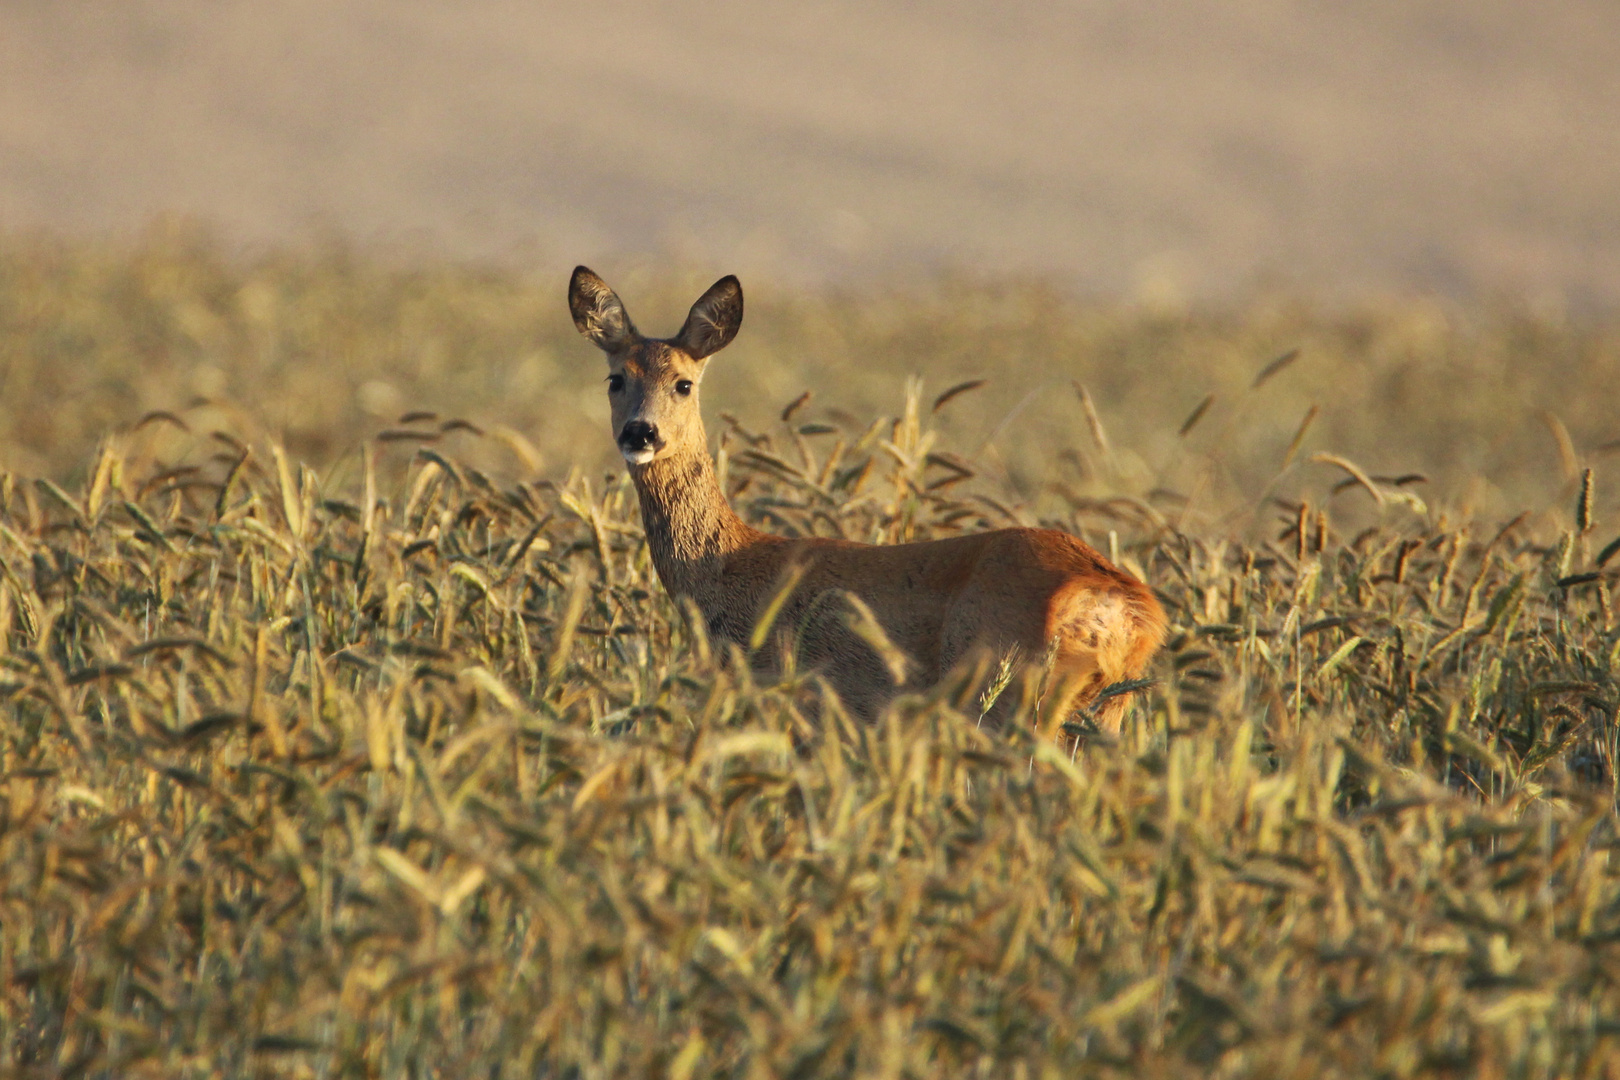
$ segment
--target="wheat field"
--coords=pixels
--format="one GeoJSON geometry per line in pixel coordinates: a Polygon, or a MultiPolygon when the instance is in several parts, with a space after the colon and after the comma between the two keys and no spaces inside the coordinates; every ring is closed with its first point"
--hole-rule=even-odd
{"type": "MultiPolygon", "coordinates": [[[[1611,596],[1620,528],[1604,465],[1620,327],[1505,307],[1458,313],[1415,299],[1345,313],[1275,300],[1223,312],[1086,304],[1028,282],[946,280],[882,293],[750,294],[750,321],[704,387],[724,478],[743,516],[767,529],[889,542],[1023,522],[1064,526],[1143,574],[1163,596],[1173,634],[1116,742],[1079,727],[1073,748],[1032,742],[1027,714],[994,732],[960,683],[902,700],[869,727],[822,701],[813,671],[758,686],[665,596],[651,570],[629,482],[610,461],[598,359],[566,322],[563,275],[376,263],[341,249],[229,258],[193,236],[115,247],[15,239],[0,260],[0,1074],[47,1077],[1609,1077],[1620,1075],[1620,867],[1615,867],[1620,638],[1611,596]]],[[[648,333],[675,326],[703,275],[648,266],[615,277],[648,333]]]]}

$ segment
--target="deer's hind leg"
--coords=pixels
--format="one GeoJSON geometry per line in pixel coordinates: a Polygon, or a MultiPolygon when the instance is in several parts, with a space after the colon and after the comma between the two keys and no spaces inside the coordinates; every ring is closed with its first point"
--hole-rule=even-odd
{"type": "Polygon", "coordinates": [[[1066,731],[1065,726],[1081,718],[1081,712],[1107,683],[1093,652],[1068,652],[1058,640],[1038,674],[1041,679],[1036,720],[1043,737],[1061,744],[1070,744],[1073,739],[1072,731],[1066,731]]]}
{"type": "MultiPolygon", "coordinates": [[[[1015,715],[1027,715],[1041,737],[1060,742],[1069,741],[1064,729],[1106,684],[1091,652],[1066,653],[1055,647],[1040,651],[1014,646],[997,652],[982,649],[969,653],[978,663],[963,663],[958,670],[974,680],[969,711],[976,710],[983,726],[998,731],[1015,715]]],[[[1115,719],[1112,731],[1120,725],[1115,719]]]]}

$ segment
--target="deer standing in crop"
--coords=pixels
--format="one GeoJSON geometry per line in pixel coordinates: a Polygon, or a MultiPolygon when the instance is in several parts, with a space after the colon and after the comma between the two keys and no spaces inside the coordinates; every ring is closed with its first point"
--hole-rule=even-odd
{"type": "MultiPolygon", "coordinates": [[[[1056,727],[1110,684],[1139,676],[1163,640],[1166,619],[1151,590],[1086,544],[1060,530],[1013,528],[916,543],[869,545],[840,539],[770,535],[748,525],[734,512],[719,484],[700,415],[698,389],[709,358],[732,341],[743,319],[743,295],[736,277],[721,278],[695,303],[679,333],[668,339],[649,339],[637,332],[615,292],[583,265],[570,279],[569,304],[576,327],[606,354],[613,433],[635,483],[652,561],[667,592],[696,604],[712,638],[747,646],[759,619],[784,588],[791,588],[773,623],[789,639],[801,666],[819,670],[851,712],[871,719],[898,690],[930,686],[959,665],[1015,657],[1053,677],[1059,702],[1042,706],[1056,727]],[[897,649],[904,662],[884,661],[897,649]]],[[[1126,700],[1117,696],[1097,710],[1101,729],[1118,732],[1126,700]]]]}

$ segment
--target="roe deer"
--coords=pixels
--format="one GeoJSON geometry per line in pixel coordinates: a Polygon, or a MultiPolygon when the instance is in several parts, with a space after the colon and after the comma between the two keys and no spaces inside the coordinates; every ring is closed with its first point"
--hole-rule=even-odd
{"type": "MultiPolygon", "coordinates": [[[[689,598],[703,614],[711,638],[748,646],[757,621],[784,588],[792,589],[773,623],[790,641],[802,666],[820,671],[850,711],[871,719],[898,690],[933,685],[960,663],[1022,657],[1027,672],[1049,664],[1061,697],[1042,709],[1054,728],[1111,683],[1139,676],[1165,636],[1165,615],[1150,589],[1084,543],[1056,529],[1013,528],[917,543],[870,545],[832,538],[789,538],[763,533],[739,519],[721,489],[706,439],[697,391],[708,358],[734,339],[743,318],[743,295],[736,277],[721,278],[695,303],[678,335],[661,341],[638,334],[618,296],[583,265],[573,272],[568,300],[576,327],[607,354],[613,432],[636,487],[651,557],[664,588],[676,598],[689,598]],[[896,673],[873,642],[873,620],[906,661],[896,673]]],[[[1116,733],[1124,716],[1125,697],[1114,697],[1099,709],[1099,726],[1116,733]]]]}

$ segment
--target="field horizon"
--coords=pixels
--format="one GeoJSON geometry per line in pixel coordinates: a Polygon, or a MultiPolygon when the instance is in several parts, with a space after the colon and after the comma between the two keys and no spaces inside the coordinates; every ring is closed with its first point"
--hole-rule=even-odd
{"type": "MultiPolygon", "coordinates": [[[[964,443],[1037,513],[1062,486],[1091,494],[1203,498],[1212,516],[1335,473],[1311,454],[1342,456],[1373,475],[1423,477],[1412,490],[1458,514],[1502,515],[1567,505],[1579,467],[1620,453],[1620,427],[1605,408],[1602,389],[1620,366],[1620,320],[1523,299],[1454,300],[1422,295],[1337,303],[1285,291],[1259,293],[1239,302],[1086,298],[1038,277],[952,274],[901,277],[876,285],[805,289],[766,278],[743,281],[750,308],[743,332],[703,383],[711,437],[734,416],[757,428],[801,395],[800,420],[834,424],[877,411],[894,412],[917,378],[934,394],[970,381],[978,384],[940,418],[943,436],[964,443]],[[1102,424],[1112,462],[1097,462],[1092,421],[1102,424]]],[[[239,438],[272,437],[318,468],[355,460],[361,444],[424,410],[495,432],[504,452],[468,445],[475,459],[519,479],[617,468],[594,356],[570,326],[562,297],[571,263],[527,268],[376,253],[339,241],[253,251],[233,247],[199,224],[171,219],[131,239],[89,242],[40,234],[10,236],[0,251],[0,306],[7,415],[0,419],[0,467],[65,480],[107,432],[129,431],[164,413],[195,429],[191,440],[152,436],[164,454],[203,453],[210,426],[239,438]]],[[[653,334],[674,332],[691,301],[718,273],[647,255],[603,270],[653,334]]]]}

